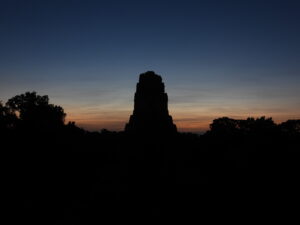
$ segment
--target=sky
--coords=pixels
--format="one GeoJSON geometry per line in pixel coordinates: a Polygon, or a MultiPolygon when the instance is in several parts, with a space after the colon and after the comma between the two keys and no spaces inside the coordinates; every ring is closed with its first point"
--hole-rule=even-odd
{"type": "Polygon", "coordinates": [[[110,0],[106,1],[78,0],[0,0],[0,100],[5,103],[9,98],[27,91],[35,91],[41,95],[48,95],[51,103],[62,106],[67,114],[67,121],[75,121],[77,125],[91,131],[106,129],[119,131],[123,130],[133,109],[134,93],[139,74],[151,70],[162,76],[169,98],[169,111],[179,131],[190,132],[202,132],[209,129],[209,125],[213,119],[225,116],[238,119],[264,116],[271,117],[278,123],[290,119],[300,119],[300,1],[276,0],[219,0],[195,1],[189,0],[155,1],[110,0]]]}

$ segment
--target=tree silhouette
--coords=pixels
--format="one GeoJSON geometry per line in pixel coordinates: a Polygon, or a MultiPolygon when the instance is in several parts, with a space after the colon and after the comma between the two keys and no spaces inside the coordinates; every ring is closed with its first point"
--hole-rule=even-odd
{"type": "Polygon", "coordinates": [[[264,116],[261,117],[256,119],[252,117],[250,117],[245,120],[239,120],[239,129],[245,134],[256,134],[254,135],[263,134],[274,133],[276,130],[276,125],[271,117],[269,118],[267,118],[264,116]]]}
{"type": "Polygon", "coordinates": [[[16,124],[17,118],[14,112],[10,110],[11,109],[7,107],[2,104],[2,102],[0,102],[0,131],[5,131],[14,128],[16,124]]]}
{"type": "Polygon", "coordinates": [[[56,129],[64,125],[65,116],[66,116],[62,107],[51,104],[49,104],[49,99],[47,95],[41,96],[34,92],[27,92],[24,94],[18,95],[8,100],[6,106],[14,113],[18,115],[19,121],[19,125],[22,127],[26,127],[27,129],[46,130],[56,129]]]}
{"type": "Polygon", "coordinates": [[[281,132],[285,133],[283,134],[295,135],[300,134],[300,120],[289,120],[285,122],[284,122],[279,125],[281,132]]]}
{"type": "Polygon", "coordinates": [[[267,118],[263,116],[259,118],[254,118],[250,117],[245,120],[237,120],[226,117],[219,118],[214,120],[212,124],[210,124],[210,132],[208,133],[211,133],[215,135],[230,136],[235,135],[260,135],[273,134],[278,130],[277,127],[272,118],[267,118]]]}
{"type": "Polygon", "coordinates": [[[232,135],[237,133],[238,131],[239,126],[238,121],[227,117],[221,117],[223,118],[214,119],[212,124],[210,124],[210,128],[212,133],[214,134],[221,135],[232,135]]]}

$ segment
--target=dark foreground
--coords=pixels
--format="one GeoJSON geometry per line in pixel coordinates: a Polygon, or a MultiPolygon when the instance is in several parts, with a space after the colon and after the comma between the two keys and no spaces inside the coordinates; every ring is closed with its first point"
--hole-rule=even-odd
{"type": "Polygon", "coordinates": [[[8,198],[7,208],[13,209],[10,221],[15,224],[25,223],[34,224],[104,224],[161,223],[170,224],[176,222],[186,223],[210,221],[251,222],[287,221],[297,218],[299,198],[300,146],[298,134],[285,136],[281,134],[248,136],[226,135],[213,135],[209,133],[200,137],[192,134],[178,134],[170,136],[154,136],[148,135],[140,136],[109,132],[95,133],[88,133],[78,129],[70,130],[66,129],[55,133],[24,131],[2,134],[3,149],[5,194],[8,198]]]}
{"type": "Polygon", "coordinates": [[[191,134],[178,134],[167,109],[167,98],[161,78],[151,73],[141,75],[135,98],[135,108],[125,132],[116,133],[104,130],[100,133],[91,133],[78,128],[73,121],[65,124],[66,114],[62,107],[50,104],[48,96],[41,96],[32,91],[10,98],[5,105],[0,102],[0,131],[3,172],[2,180],[4,215],[9,215],[8,224],[46,224],[61,225],[116,224],[172,224],[177,222],[182,224],[213,223],[270,223],[274,222],[287,224],[291,221],[298,222],[300,155],[300,120],[289,120],[280,124],[275,124],[272,118],[248,118],[244,120],[236,120],[225,117],[216,119],[210,125],[210,130],[202,136],[191,134]]]}

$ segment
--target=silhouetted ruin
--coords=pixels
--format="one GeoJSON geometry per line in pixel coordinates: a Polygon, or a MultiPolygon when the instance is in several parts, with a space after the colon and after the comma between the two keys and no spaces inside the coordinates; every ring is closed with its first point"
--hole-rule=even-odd
{"type": "Polygon", "coordinates": [[[169,114],[168,109],[168,97],[166,92],[165,94],[165,87],[161,77],[152,71],[148,71],[148,72],[140,74],[139,81],[137,84],[136,91],[134,99],[134,109],[133,113],[130,117],[129,123],[126,124],[125,131],[132,133],[156,133],[165,134],[176,133],[177,131],[176,125],[173,124],[172,118],[169,114]]]}

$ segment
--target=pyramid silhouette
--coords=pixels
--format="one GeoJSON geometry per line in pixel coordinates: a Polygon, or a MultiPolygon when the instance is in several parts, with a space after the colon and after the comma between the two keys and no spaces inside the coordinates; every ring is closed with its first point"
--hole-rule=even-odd
{"type": "Polygon", "coordinates": [[[130,116],[129,123],[127,123],[125,127],[125,131],[131,133],[161,133],[165,134],[176,133],[177,131],[176,125],[173,122],[172,118],[169,114],[168,109],[168,97],[166,92],[165,94],[165,87],[161,77],[152,71],[148,71],[139,75],[139,82],[137,83],[135,96],[134,99],[134,107],[133,114],[130,116]]]}

